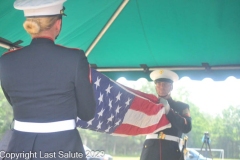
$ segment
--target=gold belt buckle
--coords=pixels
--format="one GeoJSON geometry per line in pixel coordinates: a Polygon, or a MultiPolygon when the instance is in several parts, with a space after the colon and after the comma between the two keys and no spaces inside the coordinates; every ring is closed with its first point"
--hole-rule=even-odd
{"type": "Polygon", "coordinates": [[[162,132],[161,131],[158,138],[161,139],[165,139],[165,134],[162,132]]]}

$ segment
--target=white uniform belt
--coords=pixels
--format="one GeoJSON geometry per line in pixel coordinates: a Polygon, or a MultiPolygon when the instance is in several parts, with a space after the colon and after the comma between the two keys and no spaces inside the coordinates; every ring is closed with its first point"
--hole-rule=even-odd
{"type": "Polygon", "coordinates": [[[181,140],[181,138],[174,136],[163,134],[162,131],[159,135],[157,134],[148,134],[146,137],[146,139],[161,139],[168,140],[178,142],[182,141],[181,140]]]}
{"type": "Polygon", "coordinates": [[[14,129],[18,131],[26,132],[39,133],[45,133],[58,132],[62,131],[71,130],[75,129],[76,125],[76,123],[74,119],[70,119],[72,120],[67,120],[52,122],[44,123],[26,122],[22,122],[15,120],[14,121],[14,129]]]}

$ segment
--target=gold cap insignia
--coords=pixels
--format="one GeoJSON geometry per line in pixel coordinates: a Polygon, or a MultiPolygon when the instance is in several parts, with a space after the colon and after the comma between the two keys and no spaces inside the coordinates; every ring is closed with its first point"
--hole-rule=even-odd
{"type": "Polygon", "coordinates": [[[62,15],[67,16],[64,12],[65,8],[64,5],[63,7],[60,11],[61,16],[62,15]]]}

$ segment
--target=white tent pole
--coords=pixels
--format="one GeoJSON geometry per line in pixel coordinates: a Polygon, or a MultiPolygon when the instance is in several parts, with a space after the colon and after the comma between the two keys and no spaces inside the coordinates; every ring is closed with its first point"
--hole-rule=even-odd
{"type": "MultiPolygon", "coordinates": [[[[97,71],[102,72],[116,72],[133,71],[144,71],[144,69],[142,68],[96,68],[97,71]]],[[[151,71],[162,68],[166,69],[175,70],[207,70],[203,67],[152,67],[154,68],[149,68],[149,71],[151,71]]],[[[236,66],[213,66],[212,65],[211,70],[233,70],[238,69],[236,70],[240,69],[240,65],[236,66]]]]}
{"type": "Polygon", "coordinates": [[[105,26],[101,31],[98,36],[97,36],[93,42],[87,50],[85,54],[87,55],[85,56],[88,56],[92,50],[96,45],[98,42],[102,37],[108,29],[110,26],[114,21],[126,5],[127,4],[129,0],[123,0],[122,4],[121,4],[111,18],[105,26]]]}
{"type": "Polygon", "coordinates": [[[12,48],[10,46],[0,42],[0,47],[8,49],[12,48]]]}

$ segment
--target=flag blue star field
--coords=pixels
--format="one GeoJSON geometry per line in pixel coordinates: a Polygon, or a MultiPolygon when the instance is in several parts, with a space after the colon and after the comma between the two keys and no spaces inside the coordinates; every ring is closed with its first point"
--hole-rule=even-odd
{"type": "Polygon", "coordinates": [[[154,133],[167,128],[172,127],[166,117],[164,108],[163,104],[159,104],[156,96],[131,89],[120,84],[110,79],[101,73],[91,68],[91,75],[94,89],[95,99],[97,106],[95,116],[93,119],[87,122],[82,120],[78,118],[77,125],[79,127],[109,134],[121,136],[129,136],[144,135],[154,133]]]}

